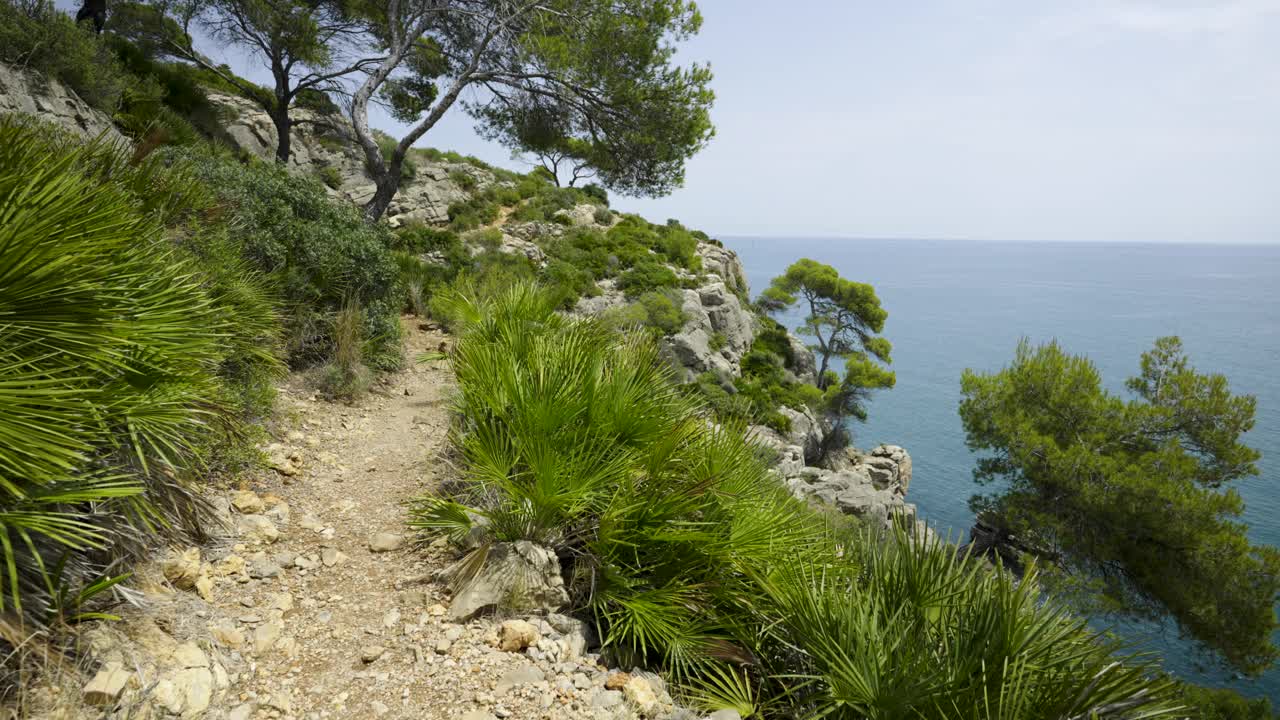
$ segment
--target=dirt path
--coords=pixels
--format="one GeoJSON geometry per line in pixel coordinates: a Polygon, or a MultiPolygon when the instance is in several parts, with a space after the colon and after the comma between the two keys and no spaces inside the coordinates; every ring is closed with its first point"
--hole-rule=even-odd
{"type": "MultiPolygon", "coordinates": [[[[492,720],[496,718],[631,718],[642,714],[634,696],[591,655],[557,653],[558,630],[543,619],[529,617],[541,638],[523,653],[498,649],[501,619],[488,618],[455,625],[446,620],[447,591],[431,578],[454,558],[441,543],[422,548],[405,535],[405,501],[437,486],[449,466],[439,457],[447,440],[452,377],[444,363],[418,364],[417,356],[450,340],[406,318],[408,367],[381,383],[355,408],[324,402],[297,376],[281,388],[271,454],[275,468],[213,496],[234,531],[200,550],[178,548],[137,570],[133,584],[143,595],[137,607],[124,607],[121,622],[99,624],[82,637],[97,663],[84,678],[33,690],[28,705],[48,717],[156,718],[174,716],[247,720],[251,718],[387,718],[492,720]],[[89,709],[84,700],[101,703],[101,709],[89,709]]],[[[651,717],[688,717],[672,707],[658,678],[649,678],[660,701],[644,709],[651,717]]]]}

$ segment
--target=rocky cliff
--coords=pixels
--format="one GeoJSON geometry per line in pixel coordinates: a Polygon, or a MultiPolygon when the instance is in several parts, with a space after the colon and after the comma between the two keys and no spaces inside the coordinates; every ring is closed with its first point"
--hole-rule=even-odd
{"type": "Polygon", "coordinates": [[[72,91],[56,81],[50,80],[39,74],[0,63],[0,114],[15,113],[33,115],[86,137],[96,137],[101,135],[110,140],[124,140],[113,124],[109,116],[89,106],[72,91]]]}

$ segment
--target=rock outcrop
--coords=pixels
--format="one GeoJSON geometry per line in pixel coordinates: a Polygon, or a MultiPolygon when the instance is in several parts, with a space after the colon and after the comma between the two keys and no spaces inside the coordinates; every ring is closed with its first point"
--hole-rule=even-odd
{"type": "Polygon", "coordinates": [[[728,288],[733,292],[745,297],[748,292],[748,286],[744,270],[736,253],[717,244],[704,242],[698,244],[697,253],[701,260],[704,271],[720,276],[728,288]]]}
{"type": "Polygon", "coordinates": [[[108,140],[124,140],[108,114],[92,108],[73,91],[57,81],[47,78],[43,75],[0,63],[0,114],[15,113],[28,114],[57,125],[82,136],[89,137],[105,136],[108,140]]]}
{"type": "MultiPolygon", "coordinates": [[[[292,133],[290,169],[301,174],[325,174],[330,193],[361,205],[373,195],[375,186],[366,169],[363,152],[355,141],[354,132],[345,117],[324,115],[305,109],[298,109],[293,112],[296,120],[292,133]]],[[[424,162],[419,160],[414,177],[405,181],[387,211],[387,222],[394,227],[411,222],[442,224],[449,221],[448,209],[451,204],[468,200],[472,193],[453,180],[460,175],[468,176],[475,190],[484,190],[496,181],[493,173],[468,163],[424,162]]],[[[226,139],[239,150],[263,159],[274,158],[278,135],[268,115],[251,101],[232,95],[210,93],[209,97],[224,113],[226,139]]]]}
{"type": "Polygon", "coordinates": [[[740,374],[740,360],[750,348],[755,336],[755,318],[721,278],[716,277],[713,281],[696,289],[683,290],[682,310],[686,317],[686,321],[680,332],[666,339],[665,344],[684,371],[683,382],[688,382],[701,373],[710,371],[733,376],[740,374]]]}
{"type": "Polygon", "coordinates": [[[809,408],[795,409],[783,406],[778,411],[790,421],[791,428],[786,434],[760,424],[748,427],[748,437],[756,442],[781,454],[792,447],[797,448],[806,463],[817,465],[822,459],[824,443],[830,428],[827,423],[809,408]]]}
{"type": "Polygon", "coordinates": [[[880,445],[843,469],[835,470],[806,466],[796,469],[795,460],[802,450],[797,446],[791,446],[784,451],[782,460],[776,468],[788,488],[799,499],[820,501],[844,512],[887,527],[893,519],[902,516],[914,521],[916,515],[915,506],[904,501],[911,476],[911,459],[906,450],[898,446],[880,445]]]}

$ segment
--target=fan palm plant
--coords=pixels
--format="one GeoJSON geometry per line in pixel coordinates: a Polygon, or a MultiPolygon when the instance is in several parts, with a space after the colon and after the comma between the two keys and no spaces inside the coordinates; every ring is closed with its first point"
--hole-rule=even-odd
{"type": "Polygon", "coordinates": [[[174,222],[200,191],[176,169],[166,173],[157,162],[128,162],[124,150],[102,143],[74,144],[45,127],[8,117],[0,119],[0,564],[0,610],[13,611],[29,622],[41,623],[51,602],[68,594],[53,581],[74,585],[92,582],[115,558],[138,549],[158,532],[196,528],[202,506],[185,478],[209,444],[235,430],[230,410],[238,409],[239,381],[220,375],[232,369],[244,379],[261,377],[279,367],[269,342],[250,350],[254,334],[268,334],[273,315],[269,302],[248,276],[236,276],[236,268],[202,268],[165,234],[165,222],[174,222]]]}
{"type": "Polygon", "coordinates": [[[465,482],[458,494],[419,500],[411,523],[428,532],[480,544],[462,565],[477,573],[494,541],[529,540],[552,548],[564,564],[574,609],[594,620],[605,650],[621,663],[663,666],[694,701],[769,717],[878,718],[1151,718],[1171,715],[1169,689],[1146,658],[1117,656],[1119,648],[1040,596],[1033,578],[1016,582],[944,544],[898,533],[887,539],[833,524],[786,493],[744,438],[744,428],[710,424],[702,409],[675,390],[651,338],[616,333],[596,319],[560,316],[552,294],[518,283],[494,294],[464,288],[443,300],[461,336],[451,357],[460,390],[454,442],[464,459],[465,482]]]}

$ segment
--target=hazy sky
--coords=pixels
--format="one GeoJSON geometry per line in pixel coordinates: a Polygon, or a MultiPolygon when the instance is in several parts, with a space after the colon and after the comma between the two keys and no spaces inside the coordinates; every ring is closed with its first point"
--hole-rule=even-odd
{"type": "MultiPolygon", "coordinates": [[[[704,31],[681,52],[686,60],[710,61],[715,75],[717,137],[688,165],[686,187],[658,200],[615,199],[614,207],[641,212],[657,221],[673,216],[716,235],[922,237],[1033,240],[1280,242],[1280,0],[1149,0],[982,0],[830,1],[703,0],[704,31]]],[[[476,138],[469,117],[454,111],[419,144],[463,151],[499,164],[521,167],[506,151],[476,138]]]]}

